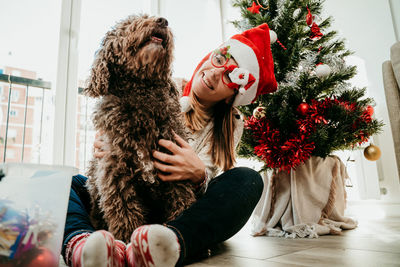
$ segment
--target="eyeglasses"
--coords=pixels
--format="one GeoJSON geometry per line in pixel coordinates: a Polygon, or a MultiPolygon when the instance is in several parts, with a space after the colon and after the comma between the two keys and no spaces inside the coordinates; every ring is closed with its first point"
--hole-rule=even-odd
{"type": "Polygon", "coordinates": [[[230,58],[230,54],[227,53],[225,49],[226,49],[226,47],[217,50],[212,53],[211,58],[211,63],[214,67],[219,68],[224,68],[224,70],[221,76],[221,79],[223,83],[227,86],[232,89],[238,89],[239,85],[235,83],[232,82],[229,76],[229,75],[237,66],[233,64],[227,66],[228,63],[230,58]]]}

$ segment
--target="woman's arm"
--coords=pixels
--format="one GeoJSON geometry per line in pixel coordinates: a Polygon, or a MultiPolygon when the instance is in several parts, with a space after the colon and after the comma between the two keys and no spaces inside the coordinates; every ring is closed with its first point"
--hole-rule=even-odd
{"type": "MultiPolygon", "coordinates": [[[[157,151],[153,151],[153,157],[157,160],[153,162],[155,167],[164,173],[159,172],[158,177],[164,181],[169,181],[190,180],[196,184],[201,184],[205,179],[207,175],[205,165],[195,152],[190,145],[179,136],[175,134],[175,138],[178,144],[168,140],[163,139],[159,140],[159,144],[169,150],[172,154],[168,154],[157,151]]],[[[102,132],[97,132],[95,137],[94,146],[94,158],[103,158],[110,151],[104,150],[105,144],[102,138],[102,132]]]]}

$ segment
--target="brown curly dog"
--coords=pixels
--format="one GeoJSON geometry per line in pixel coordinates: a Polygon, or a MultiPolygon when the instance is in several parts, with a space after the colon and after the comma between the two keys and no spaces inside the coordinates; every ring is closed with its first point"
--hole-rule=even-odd
{"type": "Polygon", "coordinates": [[[100,97],[93,115],[95,129],[103,132],[109,153],[101,159],[92,160],[87,174],[89,178],[87,184],[92,202],[91,218],[96,229],[107,229],[118,239],[128,242],[134,229],[143,224],[162,223],[174,218],[196,201],[193,184],[189,182],[164,182],[157,178],[157,172],[153,165],[152,150],[161,150],[158,144],[158,139],[174,140],[173,131],[185,139],[186,133],[182,122],[178,97],[179,93],[171,79],[171,65],[173,57],[173,36],[165,18],[142,16],[131,16],[120,22],[106,34],[94,61],[85,94],[92,97],[100,97]]]}

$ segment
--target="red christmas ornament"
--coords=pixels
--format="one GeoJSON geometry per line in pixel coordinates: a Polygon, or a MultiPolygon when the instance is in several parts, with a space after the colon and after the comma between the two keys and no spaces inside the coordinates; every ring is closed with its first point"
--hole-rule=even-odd
{"type": "Polygon", "coordinates": [[[372,116],[374,113],[374,108],[372,106],[368,105],[366,109],[367,112],[369,116],[372,116]]]}
{"type": "Polygon", "coordinates": [[[309,27],[313,22],[313,15],[311,13],[310,9],[307,7],[308,12],[306,16],[306,22],[309,27]]]}
{"type": "Polygon", "coordinates": [[[367,106],[367,107],[363,112],[360,119],[365,122],[368,123],[370,123],[372,120],[372,116],[374,112],[374,110],[372,106],[367,106]]]}
{"type": "Polygon", "coordinates": [[[311,33],[310,38],[313,39],[320,39],[323,35],[320,30],[319,26],[314,22],[311,27],[311,33]]]}
{"type": "Polygon", "coordinates": [[[58,260],[52,252],[52,251],[44,247],[40,248],[40,251],[32,261],[27,265],[25,266],[30,267],[39,267],[37,266],[46,267],[54,267],[58,266],[58,260]]]}
{"type": "Polygon", "coordinates": [[[260,13],[259,9],[261,8],[261,6],[256,4],[253,0],[253,3],[251,7],[247,8],[247,11],[248,9],[251,13],[255,14],[258,13],[256,14],[260,13]]]}
{"type": "Polygon", "coordinates": [[[303,116],[305,116],[308,112],[310,107],[309,104],[305,103],[301,103],[298,107],[297,110],[297,112],[303,116]]]}

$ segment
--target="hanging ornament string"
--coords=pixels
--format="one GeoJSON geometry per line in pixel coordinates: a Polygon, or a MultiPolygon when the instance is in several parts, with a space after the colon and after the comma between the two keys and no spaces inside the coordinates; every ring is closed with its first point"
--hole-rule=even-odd
{"type": "Polygon", "coordinates": [[[272,30],[270,30],[270,43],[273,44],[276,42],[285,50],[286,50],[286,47],[278,40],[276,32],[272,30]]]}
{"type": "Polygon", "coordinates": [[[287,49],[277,38],[276,42],[285,50],[287,50],[287,49]]]}
{"type": "Polygon", "coordinates": [[[318,25],[314,20],[314,14],[313,16],[308,6],[306,6],[307,9],[306,22],[309,27],[311,32],[310,37],[312,39],[318,40],[322,38],[323,34],[320,30],[319,26],[318,25]]]}
{"type": "Polygon", "coordinates": [[[266,6],[268,7],[262,7],[264,6],[260,5],[259,0],[256,0],[257,4],[262,8],[260,9],[268,10],[269,9],[269,5],[266,6]]]}

